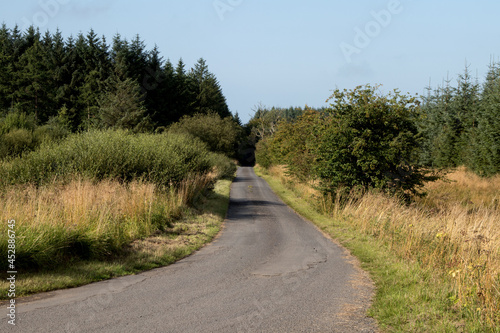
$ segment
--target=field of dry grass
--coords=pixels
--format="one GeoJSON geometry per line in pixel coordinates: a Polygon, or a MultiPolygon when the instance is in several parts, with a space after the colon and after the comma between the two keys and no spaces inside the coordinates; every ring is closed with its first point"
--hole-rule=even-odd
{"type": "Polygon", "coordinates": [[[469,317],[485,322],[494,327],[500,324],[500,176],[487,179],[480,178],[462,168],[454,171],[447,175],[448,180],[427,184],[426,189],[428,195],[409,205],[404,204],[393,198],[389,198],[381,193],[367,193],[361,196],[355,195],[343,205],[335,204],[335,199],[323,199],[311,185],[298,185],[295,181],[286,176],[284,167],[272,167],[269,171],[271,175],[290,185],[298,195],[307,200],[319,202],[318,208],[331,216],[335,220],[345,221],[360,231],[383,241],[388,248],[399,257],[417,264],[440,279],[445,279],[454,285],[454,292],[447,301],[452,304],[452,310],[463,313],[469,317]]]}
{"type": "MultiPolygon", "coordinates": [[[[207,174],[194,177],[190,177],[182,182],[179,187],[168,190],[159,190],[155,184],[139,181],[133,181],[127,184],[112,180],[97,181],[77,178],[68,183],[56,182],[40,187],[29,185],[9,186],[0,196],[0,209],[3,220],[15,220],[17,239],[17,266],[26,269],[41,267],[54,266],[72,258],[95,258],[104,257],[120,251],[123,246],[135,240],[146,237],[157,231],[167,229],[193,199],[214,180],[215,175],[207,174]]],[[[0,237],[1,244],[7,244],[7,235],[3,233],[0,237]]]]}
{"type": "MultiPolygon", "coordinates": [[[[17,296],[23,296],[44,291],[73,287],[108,278],[135,273],[172,263],[188,255],[202,246],[216,235],[225,216],[229,199],[230,180],[219,180],[214,183],[215,173],[200,176],[189,177],[176,188],[162,189],[151,183],[139,181],[133,181],[127,184],[111,180],[96,181],[78,178],[68,183],[55,182],[38,188],[28,185],[11,186],[0,195],[0,211],[3,220],[15,219],[16,244],[17,296]],[[214,190],[205,190],[210,186],[214,190]]],[[[5,299],[10,284],[5,278],[0,283],[0,299],[5,299]]],[[[0,240],[6,244],[7,233],[0,233],[0,240]]]]}

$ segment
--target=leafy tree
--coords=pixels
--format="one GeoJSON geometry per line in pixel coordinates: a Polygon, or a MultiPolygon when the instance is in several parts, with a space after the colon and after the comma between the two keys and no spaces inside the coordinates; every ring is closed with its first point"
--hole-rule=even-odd
{"type": "Polygon", "coordinates": [[[252,136],[257,140],[263,139],[274,134],[280,121],[291,121],[301,115],[305,111],[301,108],[293,107],[286,109],[272,107],[270,110],[260,103],[254,109],[254,115],[248,124],[251,130],[252,136]]]}
{"type": "Polygon", "coordinates": [[[316,141],[316,160],[314,172],[320,180],[324,191],[329,192],[356,187],[367,188],[378,188],[392,194],[409,195],[417,195],[425,181],[437,179],[418,166],[419,136],[415,122],[419,103],[416,98],[402,95],[398,92],[384,96],[377,93],[375,89],[368,85],[349,91],[335,91],[329,100],[333,100],[325,118],[320,125],[316,141]]]}
{"type": "Polygon", "coordinates": [[[234,121],[232,117],[221,118],[219,114],[213,113],[207,114],[198,114],[191,116],[185,116],[178,122],[170,126],[169,130],[173,132],[184,132],[198,138],[209,146],[211,151],[223,153],[231,157],[235,155],[238,143],[241,137],[242,130],[240,126],[234,121]]]}

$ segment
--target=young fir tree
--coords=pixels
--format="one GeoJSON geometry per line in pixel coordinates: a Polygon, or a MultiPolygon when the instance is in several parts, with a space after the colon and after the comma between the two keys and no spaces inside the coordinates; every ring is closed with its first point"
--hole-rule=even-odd
{"type": "Polygon", "coordinates": [[[473,152],[471,148],[471,137],[477,125],[477,117],[479,110],[479,84],[472,79],[467,65],[463,74],[459,75],[458,84],[453,101],[453,108],[455,112],[455,125],[457,139],[455,147],[456,156],[455,157],[454,162],[455,166],[469,164],[470,157],[473,152]]]}
{"type": "Polygon", "coordinates": [[[477,128],[474,133],[473,142],[474,153],[470,167],[479,174],[485,176],[491,176],[500,172],[500,64],[491,64],[484,85],[481,100],[480,111],[477,118],[477,128]]]}
{"type": "Polygon", "coordinates": [[[138,83],[130,78],[123,80],[116,78],[108,82],[109,88],[103,95],[99,102],[100,109],[99,114],[100,126],[107,128],[120,129],[127,129],[136,132],[143,132],[151,129],[151,120],[146,114],[147,111],[144,105],[140,87],[138,83]]]}

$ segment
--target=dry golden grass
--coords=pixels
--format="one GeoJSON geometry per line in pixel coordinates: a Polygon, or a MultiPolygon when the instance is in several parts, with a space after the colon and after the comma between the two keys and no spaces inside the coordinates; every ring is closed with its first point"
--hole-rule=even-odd
{"type": "MultiPolygon", "coordinates": [[[[139,181],[135,181],[126,184],[112,180],[96,181],[78,178],[68,183],[57,182],[41,187],[26,185],[8,187],[0,196],[0,209],[3,221],[15,219],[18,253],[17,264],[25,268],[47,266],[74,256],[79,256],[83,258],[104,256],[120,250],[123,246],[137,239],[148,237],[156,231],[168,228],[173,220],[177,219],[193,199],[214,180],[214,173],[190,177],[181,183],[179,187],[160,191],[155,184],[139,181]]],[[[0,237],[1,244],[7,244],[7,236],[0,237]]]]}
{"type": "Polygon", "coordinates": [[[331,215],[333,219],[347,222],[363,232],[382,240],[392,252],[407,260],[418,263],[423,269],[431,271],[435,276],[451,280],[455,287],[456,294],[449,299],[456,311],[463,311],[494,326],[500,324],[500,176],[487,179],[483,179],[461,168],[447,175],[448,180],[427,184],[428,196],[418,200],[409,206],[379,193],[367,193],[360,197],[353,197],[344,205],[332,204],[335,200],[317,200],[322,196],[309,184],[297,185],[294,180],[286,176],[284,167],[272,167],[268,172],[286,184],[292,185],[295,192],[301,197],[319,202],[318,208],[331,215]]]}
{"type": "MultiPolygon", "coordinates": [[[[156,197],[155,186],[147,183],[134,182],[126,186],[115,181],[106,180],[101,182],[95,183],[89,180],[78,179],[66,184],[55,184],[38,188],[31,186],[18,186],[9,188],[2,196],[0,203],[3,217],[6,218],[15,219],[18,228],[28,228],[61,227],[77,229],[92,227],[96,233],[102,233],[112,227],[112,221],[123,221],[135,216],[145,216],[151,211],[152,205],[156,197]]],[[[137,225],[134,229],[141,228],[137,225]]]]}

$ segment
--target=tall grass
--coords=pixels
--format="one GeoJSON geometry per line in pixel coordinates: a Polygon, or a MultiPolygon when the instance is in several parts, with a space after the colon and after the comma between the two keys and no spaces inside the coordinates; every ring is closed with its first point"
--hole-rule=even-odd
{"type": "Polygon", "coordinates": [[[332,219],[348,223],[360,232],[378,239],[383,242],[388,249],[399,257],[415,263],[435,277],[451,282],[454,287],[454,292],[444,303],[449,305],[449,310],[461,313],[472,321],[479,321],[490,327],[498,327],[500,323],[500,206],[500,176],[488,179],[482,179],[461,168],[448,176],[449,181],[443,181],[427,184],[428,196],[408,205],[394,198],[375,192],[361,194],[353,193],[347,201],[341,204],[337,198],[324,198],[309,184],[298,184],[286,175],[283,167],[272,167],[269,172],[294,189],[298,195],[316,204],[318,209],[330,215],[332,219]]]}
{"type": "MultiPolygon", "coordinates": [[[[134,240],[149,236],[155,232],[169,227],[173,221],[181,215],[184,208],[199,193],[213,181],[213,175],[193,176],[181,182],[178,188],[172,188],[166,191],[158,188],[155,184],[139,181],[133,181],[127,184],[112,180],[103,180],[99,182],[79,178],[67,183],[57,182],[39,187],[31,186],[11,186],[0,195],[0,208],[3,220],[15,219],[17,240],[16,249],[16,266],[23,269],[45,268],[60,265],[69,260],[105,258],[110,255],[117,254],[128,244],[134,240]]],[[[6,233],[0,233],[0,253],[6,253],[8,241],[6,233]]],[[[7,269],[5,261],[0,269],[7,269]]]]}
{"type": "MultiPolygon", "coordinates": [[[[209,152],[204,143],[188,135],[176,134],[153,135],[149,134],[133,135],[123,131],[95,131],[72,135],[60,143],[47,144],[35,151],[9,161],[0,161],[0,207],[2,221],[16,219],[16,267],[28,269],[61,265],[69,260],[104,258],[120,252],[124,246],[137,239],[143,238],[169,227],[171,222],[181,214],[185,206],[191,204],[201,192],[213,185],[218,178],[231,175],[235,170],[235,164],[225,156],[209,152]]],[[[0,233],[0,255],[7,257],[8,238],[6,233],[0,233]]],[[[3,260],[0,269],[5,270],[7,263],[3,260]]]]}

